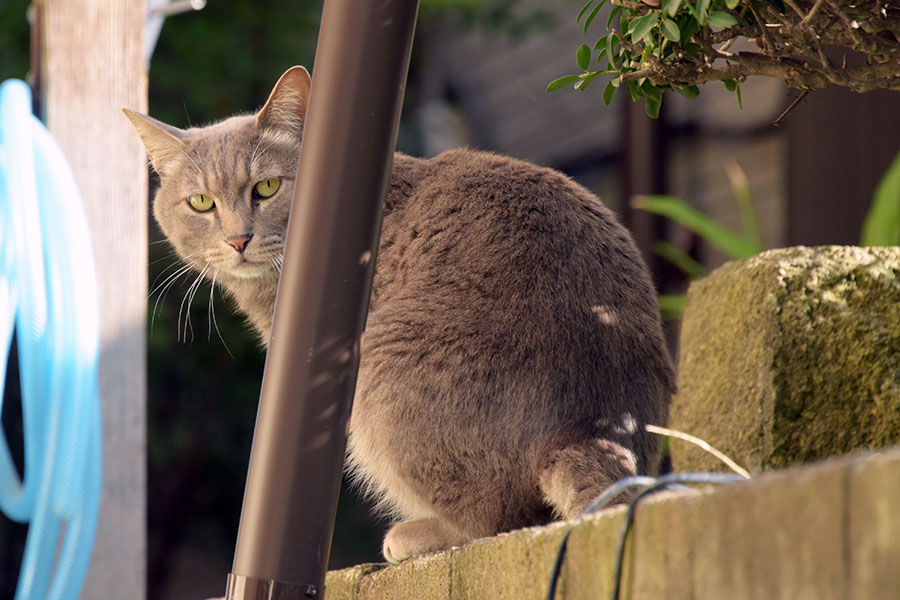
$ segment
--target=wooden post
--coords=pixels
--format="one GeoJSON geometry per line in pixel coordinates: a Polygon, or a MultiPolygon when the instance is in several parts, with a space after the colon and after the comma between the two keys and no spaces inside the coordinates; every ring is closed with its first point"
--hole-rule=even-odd
{"type": "Polygon", "coordinates": [[[42,61],[42,107],[48,127],[62,148],[74,172],[84,201],[93,237],[99,283],[101,331],[100,383],[103,411],[104,449],[104,484],[96,542],[82,598],[113,598],[139,600],[145,597],[146,500],[145,435],[146,367],[145,336],[147,284],[147,168],[144,153],[126,118],[121,114],[121,106],[147,112],[147,80],[142,52],[143,0],[36,0],[43,26],[42,61]]]}

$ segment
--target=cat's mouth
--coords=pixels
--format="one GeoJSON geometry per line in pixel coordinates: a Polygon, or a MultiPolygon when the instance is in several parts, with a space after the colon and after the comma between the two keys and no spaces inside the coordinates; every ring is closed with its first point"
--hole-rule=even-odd
{"type": "Polygon", "coordinates": [[[270,277],[278,274],[277,268],[269,261],[264,261],[252,260],[244,258],[244,259],[226,267],[225,271],[229,274],[237,278],[246,279],[261,277],[270,277]]]}

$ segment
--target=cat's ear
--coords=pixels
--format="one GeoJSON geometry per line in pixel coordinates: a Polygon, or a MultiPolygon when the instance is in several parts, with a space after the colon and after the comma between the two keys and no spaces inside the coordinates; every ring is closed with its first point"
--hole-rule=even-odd
{"type": "Polygon", "coordinates": [[[167,168],[172,165],[174,161],[184,155],[183,131],[175,127],[166,124],[145,115],[123,108],[123,112],[129,119],[143,142],[152,164],[157,173],[164,174],[167,168]]]}
{"type": "Polygon", "coordinates": [[[256,116],[257,126],[261,129],[282,129],[301,134],[308,104],[310,81],[310,75],[303,66],[295,66],[285,72],[277,82],[266,103],[256,116]]]}

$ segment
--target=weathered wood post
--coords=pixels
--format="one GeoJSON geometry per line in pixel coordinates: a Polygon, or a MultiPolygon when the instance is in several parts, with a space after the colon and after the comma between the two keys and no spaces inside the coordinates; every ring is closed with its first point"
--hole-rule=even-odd
{"type": "Polygon", "coordinates": [[[42,114],[71,165],[84,200],[97,263],[101,327],[101,353],[99,371],[103,413],[104,447],[104,480],[100,517],[92,560],[82,597],[139,600],[145,597],[145,522],[146,488],[145,457],[145,413],[146,385],[145,320],[147,285],[147,170],[143,149],[120,110],[123,106],[146,112],[147,82],[142,45],[145,0],[37,0],[34,5],[40,16],[36,48],[40,56],[34,62],[41,72],[42,114]]]}

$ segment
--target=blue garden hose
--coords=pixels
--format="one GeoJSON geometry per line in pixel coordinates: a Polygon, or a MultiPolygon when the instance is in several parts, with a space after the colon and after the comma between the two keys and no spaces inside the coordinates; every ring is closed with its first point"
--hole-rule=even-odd
{"type": "Polygon", "coordinates": [[[0,404],[2,400],[9,346],[15,329],[18,351],[24,432],[24,472],[21,479],[13,463],[5,436],[0,428],[0,510],[15,521],[30,523],[15,600],[76,600],[82,588],[93,544],[99,510],[102,473],[102,441],[100,404],[97,372],[99,336],[97,284],[91,240],[76,181],[58,146],[40,121],[31,114],[31,90],[22,81],[10,80],[0,85],[0,404]]]}

